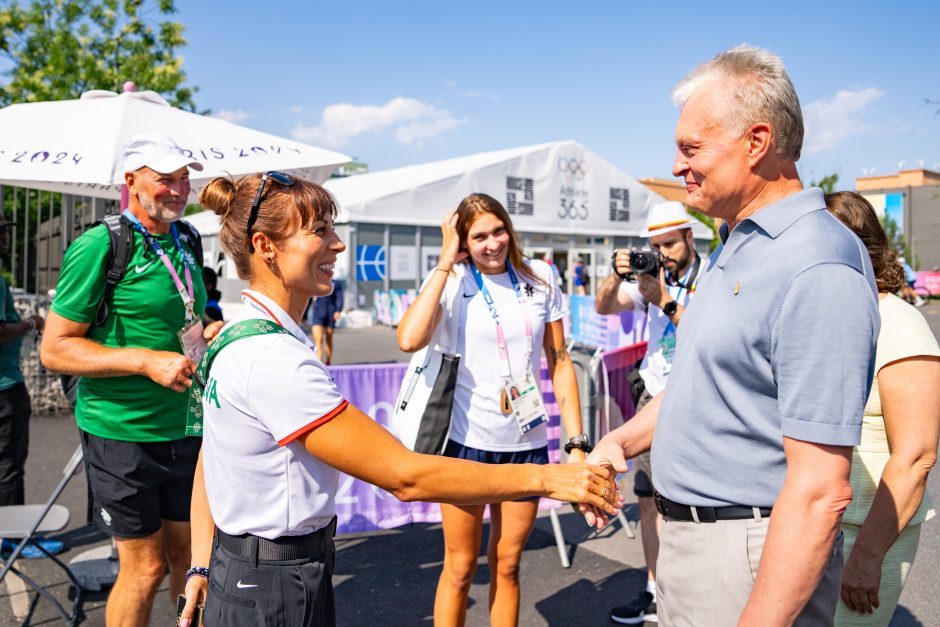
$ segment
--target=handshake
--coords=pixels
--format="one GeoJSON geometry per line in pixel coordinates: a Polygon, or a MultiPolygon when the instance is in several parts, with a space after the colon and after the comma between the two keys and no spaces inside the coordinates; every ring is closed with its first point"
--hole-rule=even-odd
{"type": "Polygon", "coordinates": [[[552,465],[542,467],[547,474],[545,488],[542,493],[551,498],[569,502],[583,515],[590,526],[601,529],[609,523],[611,517],[616,515],[624,503],[617,482],[617,474],[627,472],[627,465],[622,448],[610,438],[604,438],[598,444],[584,462],[552,465]]]}

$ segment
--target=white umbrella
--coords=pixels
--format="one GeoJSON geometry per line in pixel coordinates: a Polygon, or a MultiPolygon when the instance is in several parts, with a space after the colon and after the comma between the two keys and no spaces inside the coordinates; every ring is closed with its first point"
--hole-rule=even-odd
{"type": "Polygon", "coordinates": [[[167,134],[205,166],[202,172],[192,171],[193,194],[214,177],[229,174],[234,176],[273,169],[280,170],[317,182],[325,181],[338,166],[351,160],[348,156],[233,124],[223,120],[174,108],[153,91],[117,93],[97,90],[83,94],[80,99],[17,104],[0,109],[0,182],[53,191],[108,198],[119,198],[123,178],[120,150],[127,138],[138,133],[158,131],[167,134]]]}

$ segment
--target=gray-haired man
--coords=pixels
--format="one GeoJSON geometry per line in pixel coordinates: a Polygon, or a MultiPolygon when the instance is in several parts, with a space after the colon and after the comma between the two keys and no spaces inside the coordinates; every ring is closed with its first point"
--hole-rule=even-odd
{"type": "Polygon", "coordinates": [[[802,115],[796,93],[780,59],[767,51],[741,45],[696,68],[673,92],[681,113],[676,129],[677,156],[673,173],[685,180],[689,207],[723,220],[722,243],[702,268],[695,300],[687,308],[678,331],[679,346],[665,392],[650,402],[638,416],[600,442],[589,461],[609,461],[625,471],[625,460],[651,447],[657,506],[664,518],[657,572],[659,621],[666,625],[831,625],[841,579],[842,557],[839,521],[852,496],[848,480],[852,446],[859,441],[862,413],[870,382],[870,367],[879,326],[875,286],[868,254],[858,239],[828,213],[820,189],[803,190],[796,168],[803,137],[802,115]]]}

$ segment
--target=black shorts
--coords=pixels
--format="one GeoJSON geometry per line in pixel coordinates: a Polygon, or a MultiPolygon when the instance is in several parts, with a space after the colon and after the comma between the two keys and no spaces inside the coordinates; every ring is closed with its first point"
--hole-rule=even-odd
{"type": "Polygon", "coordinates": [[[336,322],[333,317],[333,313],[328,313],[325,315],[319,315],[318,316],[316,312],[313,317],[312,326],[320,326],[328,328],[336,328],[336,322]]]}
{"type": "Polygon", "coordinates": [[[103,438],[81,431],[81,439],[86,473],[93,506],[93,516],[96,527],[105,533],[121,538],[142,538],[157,532],[163,521],[189,522],[193,479],[202,438],[188,438],[165,442],[128,442],[103,438]]]}
{"type": "MultiPolygon", "coordinates": [[[[530,450],[495,452],[477,449],[463,445],[453,440],[448,440],[444,451],[443,456],[490,464],[518,464],[531,463],[544,465],[549,463],[547,446],[530,450]]],[[[539,496],[531,496],[514,500],[521,502],[539,500],[539,496]]]]}

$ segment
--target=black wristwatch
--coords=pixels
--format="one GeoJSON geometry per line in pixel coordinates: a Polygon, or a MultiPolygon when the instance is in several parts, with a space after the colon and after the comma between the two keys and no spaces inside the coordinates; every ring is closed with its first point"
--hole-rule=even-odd
{"type": "Polygon", "coordinates": [[[570,438],[564,446],[564,450],[566,454],[570,454],[572,450],[576,448],[581,450],[586,453],[590,453],[593,449],[589,442],[587,435],[583,434],[580,434],[570,438]]]}
{"type": "Polygon", "coordinates": [[[663,306],[662,310],[666,315],[670,317],[676,314],[678,309],[678,305],[677,301],[673,300],[663,306]]]}

